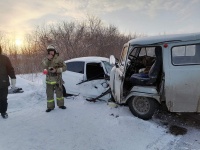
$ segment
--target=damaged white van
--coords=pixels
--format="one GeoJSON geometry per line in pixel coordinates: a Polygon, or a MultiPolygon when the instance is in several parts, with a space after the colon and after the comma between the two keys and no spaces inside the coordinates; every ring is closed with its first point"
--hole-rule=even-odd
{"type": "Polygon", "coordinates": [[[187,34],[167,35],[139,38],[131,40],[125,44],[122,50],[120,58],[118,63],[116,63],[114,55],[110,56],[110,63],[115,65],[112,69],[110,75],[110,85],[112,94],[116,103],[121,104],[128,104],[132,114],[142,119],[146,120],[150,119],[158,108],[160,104],[164,104],[170,112],[200,112],[200,33],[195,34],[187,34]]]}

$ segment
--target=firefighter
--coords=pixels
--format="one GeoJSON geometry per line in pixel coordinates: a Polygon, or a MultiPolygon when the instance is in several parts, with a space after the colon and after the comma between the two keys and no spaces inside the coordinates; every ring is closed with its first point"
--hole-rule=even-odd
{"type": "Polygon", "coordinates": [[[60,59],[59,54],[53,45],[49,45],[47,48],[47,53],[48,51],[47,57],[43,59],[42,63],[45,71],[46,71],[46,85],[47,103],[47,108],[46,112],[49,112],[55,108],[54,95],[54,90],[56,94],[56,98],[57,106],[62,109],[66,109],[66,106],[64,106],[63,87],[62,89],[63,82],[62,77],[62,72],[66,70],[66,64],[60,59]]]}
{"type": "Polygon", "coordinates": [[[8,114],[6,113],[7,111],[8,105],[7,101],[8,89],[9,85],[10,87],[9,76],[11,79],[11,88],[15,88],[16,80],[15,71],[14,73],[14,68],[13,68],[9,58],[7,56],[3,55],[2,54],[2,49],[0,45],[0,111],[1,115],[4,119],[8,118],[8,114]]]}

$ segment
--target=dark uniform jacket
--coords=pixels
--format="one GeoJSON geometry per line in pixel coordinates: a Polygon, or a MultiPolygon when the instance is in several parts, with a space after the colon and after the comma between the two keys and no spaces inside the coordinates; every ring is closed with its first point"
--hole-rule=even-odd
{"type": "Polygon", "coordinates": [[[1,54],[1,49],[0,52],[0,88],[5,88],[9,86],[10,85],[9,80],[9,76],[12,79],[16,79],[15,73],[11,63],[8,57],[4,55],[1,54]]]}

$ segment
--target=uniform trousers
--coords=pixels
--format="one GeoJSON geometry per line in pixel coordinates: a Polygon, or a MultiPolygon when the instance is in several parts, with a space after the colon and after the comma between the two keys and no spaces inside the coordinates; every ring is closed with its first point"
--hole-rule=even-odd
{"type": "Polygon", "coordinates": [[[4,88],[0,88],[0,113],[6,113],[8,105],[7,101],[8,91],[8,87],[4,88]]]}
{"type": "Polygon", "coordinates": [[[56,95],[56,100],[58,108],[60,106],[64,106],[64,101],[63,92],[62,85],[60,88],[59,84],[53,84],[55,85],[50,84],[46,84],[46,88],[47,100],[47,108],[52,109],[56,108],[55,107],[54,95],[54,91],[56,95]]]}

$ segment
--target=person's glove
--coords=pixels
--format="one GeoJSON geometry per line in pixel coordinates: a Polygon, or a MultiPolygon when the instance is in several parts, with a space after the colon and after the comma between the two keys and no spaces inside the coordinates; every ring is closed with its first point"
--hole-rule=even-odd
{"type": "Polygon", "coordinates": [[[48,70],[46,69],[44,69],[43,72],[44,75],[47,75],[48,74],[48,70]]]}
{"type": "Polygon", "coordinates": [[[61,68],[57,68],[57,73],[62,73],[63,71],[63,69],[61,68]]]}
{"type": "Polygon", "coordinates": [[[16,79],[11,79],[11,88],[15,88],[16,84],[16,79]]]}

